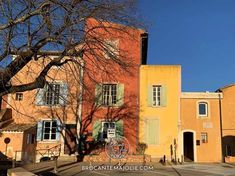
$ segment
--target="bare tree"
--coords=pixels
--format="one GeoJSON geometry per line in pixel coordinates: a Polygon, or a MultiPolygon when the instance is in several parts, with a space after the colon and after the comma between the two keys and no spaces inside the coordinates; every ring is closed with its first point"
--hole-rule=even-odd
{"type": "Polygon", "coordinates": [[[112,56],[112,60],[117,64],[125,68],[131,65],[127,59],[119,59],[114,51],[109,45],[99,38],[97,31],[97,27],[107,31],[111,27],[118,31],[126,32],[125,25],[134,26],[137,24],[133,10],[135,7],[135,0],[107,0],[103,1],[95,0],[34,0],[0,0],[0,62],[2,66],[4,62],[6,67],[2,67],[0,71],[0,96],[12,93],[26,91],[44,87],[46,83],[46,76],[52,67],[56,66],[60,67],[69,62],[73,62],[82,67],[83,60],[78,56],[86,55],[91,57],[87,57],[95,60],[99,60],[97,66],[98,69],[102,63],[99,59],[99,55],[104,48],[110,52],[112,56]],[[11,80],[31,61],[41,61],[52,55],[57,55],[52,59],[47,61],[43,69],[38,73],[33,81],[29,82],[23,82],[16,84],[11,80]],[[96,18],[100,23],[93,28],[86,28],[86,23],[89,18],[96,18]],[[103,21],[109,21],[122,24],[114,26],[104,25],[103,21]],[[15,59],[11,59],[13,54],[15,59]]]}

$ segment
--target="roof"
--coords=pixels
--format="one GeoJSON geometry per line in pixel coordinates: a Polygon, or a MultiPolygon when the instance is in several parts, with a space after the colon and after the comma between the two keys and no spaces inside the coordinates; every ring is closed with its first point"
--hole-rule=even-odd
{"type": "Polygon", "coordinates": [[[230,84],[226,86],[220,88],[215,91],[218,92],[219,92],[223,90],[224,89],[235,86],[235,83],[231,83],[233,84],[230,84]]]}
{"type": "Polygon", "coordinates": [[[8,108],[6,109],[1,109],[0,112],[0,122],[3,121],[11,119],[12,117],[11,110],[12,112],[12,110],[8,108]]]}
{"type": "Polygon", "coordinates": [[[8,125],[7,126],[2,128],[1,131],[4,132],[2,131],[15,132],[22,132],[27,130],[35,126],[35,124],[20,124],[12,123],[8,125]]]}

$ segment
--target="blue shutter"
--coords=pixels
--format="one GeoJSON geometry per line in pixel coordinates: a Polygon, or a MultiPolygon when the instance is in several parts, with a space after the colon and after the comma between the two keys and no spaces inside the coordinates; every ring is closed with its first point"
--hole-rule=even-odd
{"type": "Polygon", "coordinates": [[[64,84],[60,84],[60,91],[59,104],[62,105],[66,105],[68,101],[68,84],[66,83],[62,83],[64,84]]]}
{"type": "Polygon", "coordinates": [[[61,132],[62,127],[61,129],[61,124],[60,120],[56,120],[57,124],[56,136],[56,140],[59,141],[60,139],[60,135],[62,131],[61,132]]]}
{"type": "Polygon", "coordinates": [[[44,98],[45,96],[44,97],[45,94],[46,86],[43,88],[41,88],[37,89],[37,91],[35,103],[36,105],[41,106],[45,104],[44,98]]]}
{"type": "Polygon", "coordinates": [[[43,129],[43,121],[38,121],[37,126],[37,136],[36,140],[39,141],[43,140],[42,139],[43,129]]]}

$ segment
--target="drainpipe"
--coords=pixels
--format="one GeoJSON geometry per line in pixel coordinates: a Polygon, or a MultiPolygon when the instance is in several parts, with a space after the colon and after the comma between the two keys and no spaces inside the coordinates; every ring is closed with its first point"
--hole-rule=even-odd
{"type": "Polygon", "coordinates": [[[223,138],[223,131],[222,126],[223,128],[222,121],[222,110],[221,97],[221,93],[219,93],[219,110],[220,124],[220,128],[221,142],[221,150],[222,162],[225,163],[225,158],[223,152],[223,142],[222,144],[223,138]]]}

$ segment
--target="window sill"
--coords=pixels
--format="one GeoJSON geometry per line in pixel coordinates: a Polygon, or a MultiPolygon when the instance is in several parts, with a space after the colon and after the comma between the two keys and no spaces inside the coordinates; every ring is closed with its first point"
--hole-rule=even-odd
{"type": "Polygon", "coordinates": [[[198,115],[197,118],[200,119],[208,119],[209,117],[210,116],[206,116],[198,115]]]}
{"type": "Polygon", "coordinates": [[[154,108],[163,108],[167,106],[153,106],[153,105],[149,107],[154,108]]]}

